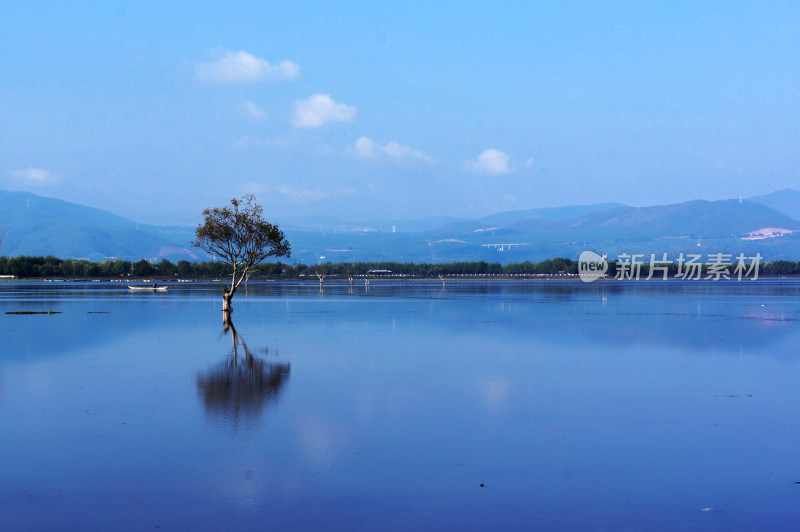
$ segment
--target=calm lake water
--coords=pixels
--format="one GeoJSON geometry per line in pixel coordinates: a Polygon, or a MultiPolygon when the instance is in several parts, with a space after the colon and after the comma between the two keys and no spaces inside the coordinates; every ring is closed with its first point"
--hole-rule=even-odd
{"type": "Polygon", "coordinates": [[[800,283],[745,281],[678,283],[459,283],[373,284],[367,292],[363,286],[299,284],[255,283],[234,298],[233,330],[223,328],[219,287],[208,285],[171,285],[166,293],[136,293],[117,283],[0,283],[0,530],[210,530],[233,529],[320,530],[786,530],[800,527],[800,283]],[[14,311],[52,311],[60,314],[16,315],[14,311]]]}

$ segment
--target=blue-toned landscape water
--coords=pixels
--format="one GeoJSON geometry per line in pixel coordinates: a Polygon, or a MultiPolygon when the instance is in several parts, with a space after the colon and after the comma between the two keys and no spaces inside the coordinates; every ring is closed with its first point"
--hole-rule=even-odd
{"type": "Polygon", "coordinates": [[[234,298],[233,327],[223,327],[220,291],[215,285],[171,284],[167,293],[134,292],[117,283],[0,283],[0,530],[210,530],[233,529],[320,530],[725,530],[792,529],[800,527],[800,284],[790,282],[598,283],[546,282],[378,284],[363,286],[274,283],[252,284],[234,298]],[[53,314],[6,314],[25,311],[53,314]]]}

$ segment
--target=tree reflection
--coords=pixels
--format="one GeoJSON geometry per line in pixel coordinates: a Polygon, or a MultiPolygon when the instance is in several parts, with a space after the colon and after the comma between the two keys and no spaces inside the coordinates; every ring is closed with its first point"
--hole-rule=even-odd
{"type": "MultiPolygon", "coordinates": [[[[282,388],[288,380],[290,372],[290,364],[269,362],[255,355],[237,332],[228,314],[224,324],[223,334],[231,333],[232,351],[228,359],[212,367],[197,377],[198,392],[203,401],[206,415],[217,416],[229,421],[237,428],[240,422],[253,423],[259,419],[264,410],[276,400],[282,388]]],[[[268,352],[264,347],[263,352],[268,352]]]]}

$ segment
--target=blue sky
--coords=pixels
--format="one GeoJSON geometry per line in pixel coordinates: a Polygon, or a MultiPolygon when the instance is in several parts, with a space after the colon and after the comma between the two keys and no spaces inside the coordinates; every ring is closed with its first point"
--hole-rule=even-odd
{"type": "Polygon", "coordinates": [[[197,224],[202,208],[225,204],[231,197],[254,191],[269,217],[280,224],[304,216],[362,219],[418,218],[435,215],[479,216],[505,210],[603,202],[645,205],[754,195],[789,187],[800,188],[800,2],[402,2],[26,2],[6,2],[0,22],[0,188],[27,191],[103,208],[143,223],[197,224]]]}

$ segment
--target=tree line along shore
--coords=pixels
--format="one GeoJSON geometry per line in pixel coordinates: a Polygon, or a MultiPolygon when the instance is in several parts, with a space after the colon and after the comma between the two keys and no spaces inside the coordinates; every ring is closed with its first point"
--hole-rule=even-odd
{"type": "MultiPolygon", "coordinates": [[[[377,262],[324,263],[315,265],[289,264],[277,261],[260,264],[249,276],[253,279],[293,279],[310,277],[316,281],[318,275],[332,278],[363,277],[391,277],[436,278],[443,276],[573,276],[578,275],[578,262],[563,257],[537,262],[525,262],[504,264],[484,262],[422,263],[377,262]]],[[[230,265],[217,261],[192,262],[180,259],[176,264],[164,258],[157,262],[151,262],[143,259],[135,262],[119,259],[96,262],[80,259],[63,259],[52,256],[43,257],[20,256],[16,257],[0,257],[0,276],[12,276],[18,279],[62,278],[67,279],[110,279],[155,277],[161,279],[210,279],[230,275],[230,265]]],[[[780,260],[759,264],[758,276],[800,276],[800,262],[780,260]]],[[[620,265],[614,261],[609,261],[606,276],[614,277],[620,265]]],[[[679,264],[668,264],[668,277],[675,277],[679,271],[679,264]]],[[[648,277],[649,269],[647,264],[642,264],[640,275],[642,279],[648,277]]],[[[706,276],[708,265],[703,265],[702,273],[706,276]]],[[[662,278],[662,272],[655,272],[654,278],[662,278]]],[[[733,265],[727,270],[734,277],[733,265]]]]}

